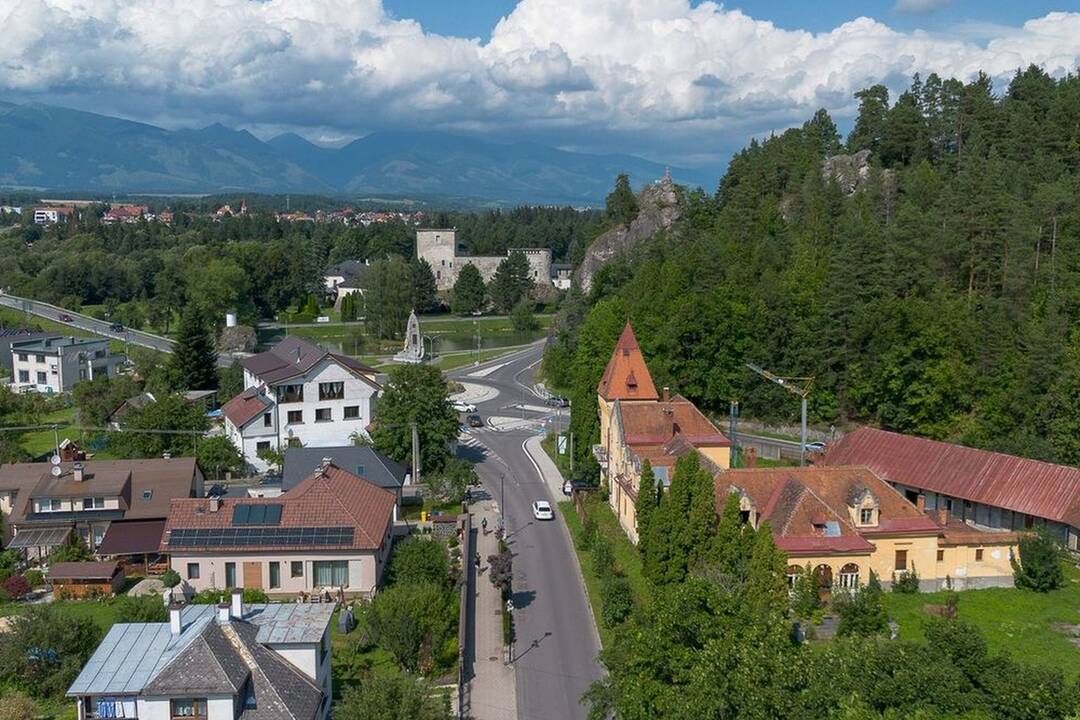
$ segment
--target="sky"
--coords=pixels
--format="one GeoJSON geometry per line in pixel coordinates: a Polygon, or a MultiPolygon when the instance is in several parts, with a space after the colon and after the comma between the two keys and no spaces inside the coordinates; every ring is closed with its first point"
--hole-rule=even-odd
{"type": "Polygon", "coordinates": [[[916,72],[969,79],[983,69],[1001,90],[1017,68],[1035,63],[1057,77],[1075,70],[1080,59],[1080,2],[917,0],[703,2],[699,0],[149,0],[0,0],[0,100],[62,105],[175,128],[220,123],[267,138],[287,130],[324,144],[335,144],[379,130],[435,130],[477,135],[496,141],[535,141],[577,151],[633,154],[673,165],[722,169],[732,153],[754,138],[801,124],[822,106],[847,130],[857,110],[853,92],[880,81],[898,95],[916,72]]]}

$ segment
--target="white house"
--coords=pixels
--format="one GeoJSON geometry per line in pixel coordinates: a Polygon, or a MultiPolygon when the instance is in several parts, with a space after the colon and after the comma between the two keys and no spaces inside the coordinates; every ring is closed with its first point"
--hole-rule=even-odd
{"type": "Polygon", "coordinates": [[[270,350],[241,360],[246,390],[223,405],[226,434],[253,468],[265,469],[267,464],[257,456],[261,449],[282,449],[289,446],[328,447],[348,445],[354,433],[365,435],[372,420],[379,388],[374,370],[349,357],[330,352],[297,336],[288,336],[270,350]]]}
{"type": "Polygon", "coordinates": [[[109,354],[109,340],[68,337],[49,337],[35,340],[11,343],[13,388],[17,390],[35,390],[40,392],[57,393],[70,391],[80,380],[90,380],[101,375],[116,376],[118,366],[124,362],[124,356],[109,354]]]}
{"type": "Polygon", "coordinates": [[[330,625],[335,605],[294,603],[243,605],[240,592],[233,592],[230,602],[220,606],[206,605],[170,606],[168,623],[115,623],[66,693],[76,702],[78,718],[139,718],[145,720],[168,720],[172,718],[196,718],[200,720],[238,720],[255,717],[268,720],[325,720],[329,715],[332,690],[330,625]]]}

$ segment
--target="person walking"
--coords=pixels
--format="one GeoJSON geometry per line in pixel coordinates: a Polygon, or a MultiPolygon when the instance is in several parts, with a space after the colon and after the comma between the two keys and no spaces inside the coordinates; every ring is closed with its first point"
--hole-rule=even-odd
{"type": "Polygon", "coordinates": [[[486,516],[482,518],[481,523],[482,531],[485,536],[487,533],[487,531],[488,521],[486,516]]]}

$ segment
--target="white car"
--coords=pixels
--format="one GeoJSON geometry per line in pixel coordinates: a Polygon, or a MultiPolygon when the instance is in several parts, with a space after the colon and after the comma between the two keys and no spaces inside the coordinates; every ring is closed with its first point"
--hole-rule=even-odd
{"type": "Polygon", "coordinates": [[[536,520],[553,520],[554,516],[552,508],[549,502],[544,500],[537,500],[532,503],[532,512],[536,520]]]}
{"type": "Polygon", "coordinates": [[[808,442],[805,447],[808,452],[820,453],[825,451],[826,447],[826,443],[819,441],[814,441],[812,442],[808,442]]]}
{"type": "Polygon", "coordinates": [[[455,411],[459,413],[476,413],[476,406],[472,404],[458,401],[454,401],[452,405],[455,411]]]}

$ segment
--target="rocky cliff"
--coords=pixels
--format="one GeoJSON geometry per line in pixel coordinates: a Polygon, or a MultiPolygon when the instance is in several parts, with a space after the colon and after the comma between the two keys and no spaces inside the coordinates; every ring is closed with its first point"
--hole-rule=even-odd
{"type": "Polygon", "coordinates": [[[602,234],[590,245],[582,262],[574,275],[585,294],[589,292],[593,278],[601,266],[616,256],[631,249],[653,237],[658,232],[668,228],[681,218],[685,209],[685,200],[667,173],[662,179],[644,188],[637,198],[639,213],[629,225],[621,225],[602,234]]]}

